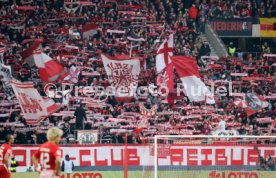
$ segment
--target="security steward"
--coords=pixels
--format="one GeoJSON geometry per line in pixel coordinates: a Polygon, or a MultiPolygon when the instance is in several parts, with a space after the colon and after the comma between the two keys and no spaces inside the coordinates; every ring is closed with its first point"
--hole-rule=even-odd
{"type": "Polygon", "coordinates": [[[234,56],[236,51],[236,47],[234,46],[233,42],[230,42],[228,49],[228,52],[230,56],[234,56]]]}
{"type": "Polygon", "coordinates": [[[10,172],[16,172],[16,168],[18,165],[18,163],[15,159],[14,154],[11,159],[11,162],[9,163],[11,163],[9,168],[10,172]]]}

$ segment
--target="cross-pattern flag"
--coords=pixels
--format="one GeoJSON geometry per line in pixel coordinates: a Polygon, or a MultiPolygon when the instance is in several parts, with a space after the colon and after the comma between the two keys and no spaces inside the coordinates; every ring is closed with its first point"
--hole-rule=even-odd
{"type": "Polygon", "coordinates": [[[156,65],[157,73],[161,72],[167,65],[171,63],[171,56],[173,56],[173,46],[174,48],[173,41],[173,34],[171,34],[168,39],[165,40],[160,46],[157,52],[156,59],[156,65]]]}

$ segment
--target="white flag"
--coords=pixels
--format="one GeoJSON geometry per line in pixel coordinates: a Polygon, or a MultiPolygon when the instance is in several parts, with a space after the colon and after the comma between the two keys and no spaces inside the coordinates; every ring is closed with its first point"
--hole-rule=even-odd
{"type": "Polygon", "coordinates": [[[49,99],[44,99],[38,92],[34,87],[32,82],[23,82],[13,81],[12,79],[11,83],[12,87],[21,107],[23,113],[26,120],[27,124],[37,124],[46,117],[48,116],[59,109],[57,105],[55,104],[53,100],[49,99]]]}
{"type": "Polygon", "coordinates": [[[174,48],[173,41],[173,34],[171,34],[168,39],[164,40],[164,41],[160,46],[158,49],[156,57],[156,65],[157,73],[161,72],[167,65],[171,63],[171,56],[173,56],[173,46],[174,48]]]}
{"type": "Polygon", "coordinates": [[[121,60],[114,57],[106,56],[108,55],[101,54],[101,56],[109,81],[111,85],[114,89],[115,95],[120,101],[129,101],[134,95],[136,91],[138,84],[138,79],[140,72],[140,60],[135,58],[134,59],[130,58],[125,60],[121,60]]]}

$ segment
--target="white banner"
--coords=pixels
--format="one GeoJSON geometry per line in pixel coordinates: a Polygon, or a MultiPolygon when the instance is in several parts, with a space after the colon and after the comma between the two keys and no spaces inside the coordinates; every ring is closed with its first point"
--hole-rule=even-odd
{"type": "Polygon", "coordinates": [[[114,89],[113,91],[115,95],[116,96],[120,98],[129,97],[133,97],[138,85],[138,80],[140,72],[140,61],[139,59],[119,60],[115,58],[109,57],[103,54],[101,54],[101,58],[102,58],[106,73],[108,77],[109,81],[111,85],[114,89]]]}
{"type": "Polygon", "coordinates": [[[27,123],[30,124],[38,124],[40,121],[54,112],[58,110],[58,106],[50,99],[43,99],[36,89],[34,87],[32,82],[23,82],[25,83],[15,81],[11,81],[11,84],[14,92],[18,100],[23,113],[27,123]]]}
{"type": "MultiPolygon", "coordinates": [[[[258,165],[259,161],[258,151],[266,159],[270,154],[276,162],[276,149],[275,145],[268,146],[252,144],[248,145],[244,144],[240,145],[234,145],[230,143],[223,144],[196,145],[186,144],[178,144],[173,146],[167,144],[158,148],[158,164],[161,165],[205,166],[241,166],[258,165]],[[257,152],[256,148],[258,148],[257,152]]],[[[62,151],[62,159],[67,154],[69,155],[75,166],[122,166],[124,161],[124,153],[125,145],[102,145],[82,146],[69,146],[61,147],[62,151]]],[[[133,166],[144,166],[153,165],[154,161],[153,147],[149,147],[148,145],[132,145],[127,147],[128,149],[128,165],[133,166]]],[[[34,146],[26,147],[22,147],[13,147],[13,153],[20,166],[24,166],[26,168],[31,165],[31,155],[39,148],[34,146]]]]}

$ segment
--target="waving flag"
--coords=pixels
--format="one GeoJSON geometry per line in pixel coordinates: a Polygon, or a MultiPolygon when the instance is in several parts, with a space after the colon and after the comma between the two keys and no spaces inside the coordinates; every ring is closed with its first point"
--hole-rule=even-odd
{"type": "Polygon", "coordinates": [[[82,30],[82,34],[84,39],[87,39],[91,36],[95,36],[93,35],[97,34],[98,26],[93,24],[85,24],[84,26],[83,24],[82,30]]]}
{"type": "Polygon", "coordinates": [[[255,94],[250,93],[246,93],[244,98],[246,103],[247,103],[247,107],[245,109],[247,116],[253,115],[254,114],[260,111],[261,111],[261,109],[266,107],[268,106],[268,102],[262,97],[255,94]]]}
{"type": "Polygon", "coordinates": [[[78,83],[78,77],[80,73],[79,69],[75,66],[70,66],[72,67],[68,70],[67,71],[60,79],[62,81],[66,81],[72,83],[78,83]]]}
{"type": "MultiPolygon", "coordinates": [[[[44,40],[40,39],[35,39],[37,40],[34,40],[30,47],[24,51],[20,53],[21,56],[23,60],[29,64],[29,66],[33,66],[35,63],[34,64],[35,59],[40,59],[41,57],[41,52],[40,47],[41,49],[41,42],[44,40]]],[[[31,42],[29,41],[25,40],[28,42],[31,42]]]]}
{"type": "Polygon", "coordinates": [[[182,82],[184,86],[184,91],[185,95],[189,98],[189,100],[193,102],[197,102],[204,101],[209,104],[214,104],[215,102],[213,95],[201,80],[199,72],[198,67],[194,58],[186,56],[172,56],[171,58],[172,62],[176,69],[176,71],[181,79],[182,82]]]}
{"type": "Polygon", "coordinates": [[[174,76],[173,69],[173,65],[172,63],[168,65],[162,72],[158,74],[157,79],[157,85],[160,86],[166,86],[171,94],[172,93],[174,92],[174,76]]]}
{"type": "Polygon", "coordinates": [[[100,54],[103,61],[104,67],[110,83],[113,88],[114,88],[116,99],[119,101],[124,101],[126,102],[131,100],[135,93],[138,85],[138,77],[140,73],[140,60],[135,58],[131,58],[123,60],[108,56],[104,54],[100,54]]]}
{"type": "Polygon", "coordinates": [[[60,64],[54,60],[44,53],[42,53],[39,59],[35,59],[35,63],[38,68],[40,75],[41,80],[45,81],[46,82],[52,82],[57,81],[60,77],[61,76],[65,73],[66,73],[66,69],[60,64]]]}
{"type": "Polygon", "coordinates": [[[41,51],[41,44],[42,40],[35,40],[33,44],[26,50],[21,53],[22,58],[31,66],[36,65],[38,68],[41,80],[45,82],[54,82],[59,80],[64,81],[62,80],[71,81],[76,84],[78,80],[78,76],[79,72],[78,69],[74,68],[74,67],[69,69],[69,70],[46,54],[41,51]]]}
{"type": "Polygon", "coordinates": [[[157,73],[161,72],[170,62],[171,64],[171,57],[173,54],[173,34],[171,34],[168,39],[165,40],[160,46],[157,52],[156,61],[156,65],[157,73]]]}
{"type": "Polygon", "coordinates": [[[37,124],[46,117],[57,111],[59,109],[57,105],[50,99],[43,99],[36,89],[34,87],[32,82],[23,82],[25,83],[15,81],[11,81],[11,84],[15,94],[18,100],[23,113],[27,123],[30,124],[37,124]]]}

